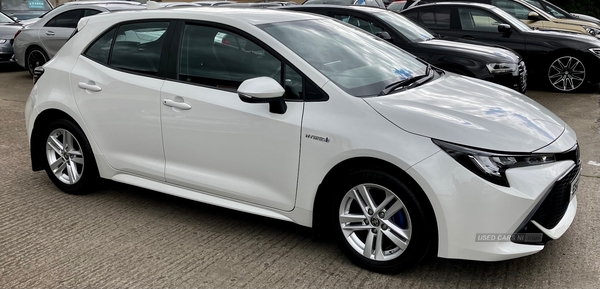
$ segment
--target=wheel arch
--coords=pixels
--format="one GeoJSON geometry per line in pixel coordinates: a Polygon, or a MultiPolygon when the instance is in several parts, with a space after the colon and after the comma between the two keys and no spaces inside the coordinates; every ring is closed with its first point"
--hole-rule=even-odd
{"type": "Polygon", "coordinates": [[[37,116],[34,122],[33,128],[31,134],[30,147],[30,151],[33,171],[39,171],[44,169],[44,163],[43,155],[40,155],[40,151],[35,149],[36,144],[40,142],[43,137],[43,133],[46,128],[53,120],[60,119],[66,119],[72,122],[79,127],[82,131],[84,131],[75,119],[65,112],[57,109],[46,109],[37,116]]]}
{"type": "Polygon", "coordinates": [[[376,169],[389,173],[396,177],[412,190],[418,199],[420,204],[422,204],[426,214],[431,216],[430,223],[430,227],[434,235],[430,255],[437,256],[439,235],[436,215],[431,202],[424,191],[416,181],[406,172],[397,166],[391,163],[377,158],[369,157],[356,157],[342,161],[334,166],[326,175],[319,186],[314,200],[312,224],[313,232],[313,238],[317,239],[321,236],[326,235],[331,231],[327,222],[327,213],[334,196],[333,194],[328,194],[330,186],[334,184],[338,181],[345,175],[354,170],[363,168],[376,169]]]}

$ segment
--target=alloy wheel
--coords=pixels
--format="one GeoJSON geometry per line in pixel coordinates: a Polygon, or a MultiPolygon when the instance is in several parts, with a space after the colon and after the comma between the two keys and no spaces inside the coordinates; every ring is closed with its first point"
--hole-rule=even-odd
{"type": "Polygon", "coordinates": [[[554,88],[560,91],[566,92],[573,91],[580,87],[584,83],[586,76],[586,72],[583,63],[576,58],[571,56],[564,56],[555,60],[550,66],[548,73],[548,79],[554,88]]]}
{"type": "Polygon", "coordinates": [[[33,72],[36,67],[44,65],[47,61],[47,59],[43,52],[37,49],[33,49],[28,55],[27,59],[27,63],[29,71],[33,74],[33,72]]]}
{"type": "Polygon", "coordinates": [[[46,142],[46,154],[48,163],[51,171],[62,183],[70,185],[77,183],[82,178],[84,167],[84,158],[81,147],[77,139],[68,131],[64,129],[55,129],[49,135],[46,142]]]}
{"type": "Polygon", "coordinates": [[[409,213],[400,198],[390,190],[382,186],[374,184],[361,184],[349,190],[342,199],[339,210],[339,225],[348,244],[357,252],[366,258],[377,261],[388,261],[396,258],[402,254],[408,246],[412,232],[412,226],[409,213]]]}

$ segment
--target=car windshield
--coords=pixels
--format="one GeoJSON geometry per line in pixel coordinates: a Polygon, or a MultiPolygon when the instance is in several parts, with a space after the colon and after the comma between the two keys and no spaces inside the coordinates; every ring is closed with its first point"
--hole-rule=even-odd
{"type": "Polygon", "coordinates": [[[549,2],[545,1],[544,3],[545,3],[547,9],[546,10],[555,17],[558,18],[573,18],[568,12],[557,6],[549,2]]]}
{"type": "Polygon", "coordinates": [[[406,4],[406,2],[392,2],[387,8],[388,10],[398,12],[402,11],[404,7],[406,4]]]}
{"type": "Polygon", "coordinates": [[[512,27],[521,31],[532,31],[533,29],[513,16],[509,14],[503,10],[496,7],[494,7],[490,9],[498,15],[504,18],[511,26],[512,27]]]}
{"type": "Polygon", "coordinates": [[[0,13],[0,23],[14,23],[15,21],[11,18],[2,13],[0,13]]]}
{"type": "Polygon", "coordinates": [[[51,9],[50,5],[44,0],[0,0],[0,10],[5,11],[46,11],[51,9]]]}
{"type": "Polygon", "coordinates": [[[259,27],[293,51],[349,94],[360,97],[377,95],[387,86],[396,82],[424,74],[427,70],[427,66],[413,56],[381,39],[352,26],[336,20],[322,19],[284,22],[259,25],[259,27]]]}
{"type": "Polygon", "coordinates": [[[427,29],[415,23],[406,17],[397,13],[388,11],[382,11],[373,15],[377,18],[391,26],[408,39],[412,42],[419,42],[429,40],[435,38],[434,33],[427,29]]]}

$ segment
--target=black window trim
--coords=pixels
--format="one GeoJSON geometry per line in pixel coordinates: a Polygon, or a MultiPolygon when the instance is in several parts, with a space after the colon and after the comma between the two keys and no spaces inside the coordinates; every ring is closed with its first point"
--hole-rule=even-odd
{"type": "Polygon", "coordinates": [[[154,18],[152,19],[141,19],[117,23],[111,26],[100,33],[91,41],[85,47],[80,55],[99,64],[111,69],[125,73],[141,76],[164,80],[166,80],[168,59],[169,51],[172,47],[169,45],[173,39],[173,36],[176,26],[177,19],[171,19],[167,18],[163,19],[154,18]],[[142,23],[148,23],[151,22],[170,22],[166,32],[165,41],[163,44],[157,75],[151,75],[125,69],[110,66],[110,62],[112,57],[113,48],[118,29],[123,25],[142,23]],[[86,54],[92,45],[107,33],[111,31],[114,28],[110,51],[109,49],[108,63],[103,63],[87,56],[86,54]]]}
{"type": "MultiPolygon", "coordinates": [[[[66,28],[73,29],[73,28],[74,27],[70,27],[52,26],[48,26],[49,24],[57,18],[64,14],[74,11],[78,11],[79,13],[79,20],[84,17],[83,16],[85,8],[84,8],[76,7],[78,8],[67,10],[69,11],[65,11],[53,17],[45,23],[43,27],[46,28],[46,27],[51,28],[66,28]]],[[[77,23],[76,26],[74,28],[77,29],[77,23]]]]}
{"type": "Polygon", "coordinates": [[[280,84],[284,83],[285,69],[286,65],[295,70],[303,79],[303,90],[305,90],[307,80],[318,89],[322,96],[322,99],[314,99],[306,100],[303,92],[303,99],[285,99],[286,102],[315,102],[328,101],[330,96],[311,80],[299,69],[269,46],[254,36],[240,29],[225,24],[199,20],[180,19],[175,27],[176,29],[171,40],[174,44],[169,53],[166,80],[168,80],[180,83],[236,93],[230,89],[220,88],[213,86],[199,84],[181,80],[178,79],[180,54],[182,45],[184,28],[186,24],[203,26],[227,30],[245,38],[262,48],[281,62],[281,78],[279,81],[280,84]]]}

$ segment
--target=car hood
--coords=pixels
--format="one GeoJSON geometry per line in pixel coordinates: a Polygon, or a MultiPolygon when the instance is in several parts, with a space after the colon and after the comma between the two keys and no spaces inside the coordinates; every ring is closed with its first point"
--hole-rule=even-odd
{"type": "Polygon", "coordinates": [[[424,47],[429,47],[444,51],[447,54],[451,54],[470,55],[477,58],[488,59],[494,61],[503,62],[518,63],[520,58],[516,53],[500,47],[489,46],[473,44],[473,43],[460,42],[442,39],[433,39],[431,40],[419,42],[419,46],[424,47]]]}
{"type": "Polygon", "coordinates": [[[600,25],[596,23],[583,20],[571,19],[566,19],[562,18],[562,19],[557,18],[552,20],[553,22],[558,23],[566,24],[575,25],[585,26],[592,27],[600,29],[600,25]]]}
{"type": "Polygon", "coordinates": [[[428,137],[473,147],[504,152],[533,152],[551,143],[561,135],[565,128],[565,123],[546,108],[527,97],[510,89],[477,79],[446,73],[444,76],[415,88],[384,96],[364,98],[368,104],[384,117],[403,130],[428,137]]]}
{"type": "MultiPolygon", "coordinates": [[[[555,43],[551,46],[560,47],[565,46],[557,43],[577,42],[581,44],[584,44],[590,47],[598,47],[598,38],[590,35],[572,31],[560,30],[544,30],[537,29],[526,32],[532,34],[536,34],[544,38],[546,42],[551,43],[555,43]]],[[[571,47],[571,45],[568,46],[571,47]]]]}
{"type": "Polygon", "coordinates": [[[22,26],[18,24],[14,23],[12,24],[0,24],[0,39],[13,39],[16,32],[22,28],[22,26]]]}

